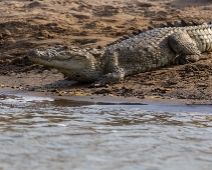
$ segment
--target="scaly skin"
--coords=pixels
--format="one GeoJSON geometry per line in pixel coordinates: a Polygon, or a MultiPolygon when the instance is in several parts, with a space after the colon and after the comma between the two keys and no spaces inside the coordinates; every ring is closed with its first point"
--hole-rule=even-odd
{"type": "Polygon", "coordinates": [[[30,60],[36,63],[41,64],[55,68],[62,72],[66,76],[73,80],[85,82],[94,82],[92,86],[102,86],[119,81],[125,77],[131,75],[149,71],[169,64],[174,60],[179,64],[183,64],[198,61],[202,52],[212,51],[212,24],[203,24],[197,26],[175,27],[156,28],[134,36],[101,49],[92,49],[88,48],[84,49],[76,47],[70,47],[58,46],[52,49],[46,50],[45,51],[31,50],[28,54],[30,60]]]}

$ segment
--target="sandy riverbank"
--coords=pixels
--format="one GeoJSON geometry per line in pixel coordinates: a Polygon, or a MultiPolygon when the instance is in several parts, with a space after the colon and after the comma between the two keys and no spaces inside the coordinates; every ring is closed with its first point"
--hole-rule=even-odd
{"type": "Polygon", "coordinates": [[[111,97],[115,96],[122,97],[129,97],[141,99],[146,99],[150,98],[170,100],[171,99],[202,100],[210,102],[212,98],[212,87],[211,83],[212,77],[212,71],[211,54],[203,54],[200,61],[192,64],[176,66],[171,66],[153,71],[128,77],[121,82],[105,88],[88,88],[88,84],[79,84],[75,82],[64,79],[63,75],[56,70],[34,64],[27,59],[26,52],[30,49],[36,48],[41,49],[51,48],[58,44],[63,45],[71,45],[87,47],[92,47],[103,46],[116,40],[125,35],[127,35],[136,30],[156,26],[162,23],[178,21],[182,19],[189,21],[211,21],[212,2],[208,0],[191,0],[187,1],[179,0],[167,0],[163,1],[153,0],[100,0],[97,2],[93,0],[84,0],[80,1],[68,0],[12,0],[14,1],[2,0],[0,4],[0,84],[7,87],[26,89],[34,91],[49,91],[49,95],[53,94],[67,96],[84,96],[111,97]]]}

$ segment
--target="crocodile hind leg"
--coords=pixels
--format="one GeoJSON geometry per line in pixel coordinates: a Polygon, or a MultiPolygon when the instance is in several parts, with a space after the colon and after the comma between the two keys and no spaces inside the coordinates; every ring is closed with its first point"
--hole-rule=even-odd
{"type": "Polygon", "coordinates": [[[173,34],[169,36],[168,42],[171,48],[175,51],[178,56],[176,57],[175,62],[177,64],[185,64],[187,63],[194,62],[198,61],[200,57],[200,53],[201,53],[197,47],[196,42],[192,40],[192,38],[185,32],[180,31],[180,32],[173,33],[173,34]]]}

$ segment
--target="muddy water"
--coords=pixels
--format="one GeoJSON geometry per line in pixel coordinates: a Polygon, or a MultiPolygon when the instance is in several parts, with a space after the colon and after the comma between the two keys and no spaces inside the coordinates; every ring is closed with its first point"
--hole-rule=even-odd
{"type": "Polygon", "coordinates": [[[103,170],[119,169],[124,170],[135,170],[139,169],[150,170],[180,170],[184,169],[201,170],[207,170],[212,168],[212,115],[211,106],[158,105],[127,104],[121,105],[103,105],[85,102],[77,102],[60,99],[54,99],[46,97],[11,97],[2,96],[0,102],[0,109],[1,113],[0,118],[0,169],[46,169],[103,170]]]}

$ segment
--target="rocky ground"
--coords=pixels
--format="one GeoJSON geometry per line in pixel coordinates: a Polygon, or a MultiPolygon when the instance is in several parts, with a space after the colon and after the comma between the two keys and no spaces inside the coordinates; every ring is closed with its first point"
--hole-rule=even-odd
{"type": "Polygon", "coordinates": [[[63,45],[71,45],[87,47],[93,47],[104,46],[134,31],[145,28],[149,26],[154,27],[162,23],[172,22],[181,20],[201,22],[210,22],[212,13],[212,1],[208,0],[143,0],[101,0],[97,1],[93,0],[36,0],[2,0],[0,3],[0,83],[2,87],[7,86],[13,88],[26,89],[34,91],[43,91],[60,95],[79,95],[118,96],[142,98],[183,99],[191,99],[195,101],[212,101],[212,65],[211,54],[206,53],[202,55],[201,60],[195,63],[183,65],[173,65],[150,72],[143,73],[125,78],[123,81],[107,87],[101,88],[88,88],[89,84],[81,84],[65,79],[62,74],[56,70],[34,64],[27,59],[26,52],[30,49],[44,49],[53,47],[58,44],[63,45]]]}

